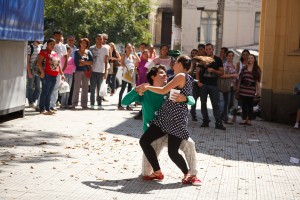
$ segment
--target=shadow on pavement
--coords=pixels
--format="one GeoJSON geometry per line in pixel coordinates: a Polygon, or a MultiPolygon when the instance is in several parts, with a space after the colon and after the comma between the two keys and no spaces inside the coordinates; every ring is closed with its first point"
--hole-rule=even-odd
{"type": "Polygon", "coordinates": [[[157,181],[145,181],[140,178],[142,177],[136,177],[138,178],[127,179],[113,180],[93,181],[87,181],[81,182],[85,185],[94,189],[101,189],[111,191],[124,193],[129,194],[133,193],[142,194],[149,194],[149,192],[157,190],[170,189],[175,189],[184,187],[186,186],[179,183],[165,183],[163,184],[157,181]],[[141,187],[137,187],[138,184],[141,187]]]}

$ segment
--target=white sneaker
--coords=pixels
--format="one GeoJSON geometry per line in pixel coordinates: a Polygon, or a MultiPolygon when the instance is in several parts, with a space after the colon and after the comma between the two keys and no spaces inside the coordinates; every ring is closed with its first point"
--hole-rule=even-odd
{"type": "Polygon", "coordinates": [[[103,110],[105,109],[101,106],[98,106],[98,110],[103,110]]]}
{"type": "Polygon", "coordinates": [[[297,129],[299,128],[299,124],[300,123],[296,122],[294,128],[297,129]]]}
{"type": "Polygon", "coordinates": [[[94,105],[91,105],[90,108],[92,110],[94,110],[94,105]]]}

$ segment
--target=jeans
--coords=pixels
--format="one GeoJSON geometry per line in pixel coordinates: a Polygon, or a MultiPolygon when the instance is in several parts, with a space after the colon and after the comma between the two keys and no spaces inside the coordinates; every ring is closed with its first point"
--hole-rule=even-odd
{"type": "MultiPolygon", "coordinates": [[[[64,107],[68,107],[68,101],[70,93],[68,92],[64,93],[62,93],[61,96],[61,106],[64,107]]],[[[73,75],[71,74],[65,74],[65,80],[69,85],[70,88],[72,83],[73,77],[73,75]]]]}
{"type": "Polygon", "coordinates": [[[26,93],[26,96],[28,100],[29,104],[31,104],[38,100],[40,93],[41,89],[40,84],[41,84],[41,80],[39,76],[33,74],[33,77],[31,78],[30,79],[27,74],[27,78],[26,93]]]}
{"type": "Polygon", "coordinates": [[[234,103],[234,98],[235,92],[233,87],[231,87],[229,92],[222,93],[223,95],[224,102],[223,111],[223,116],[225,121],[228,121],[228,116],[229,110],[233,107],[234,103]]]}
{"type": "Polygon", "coordinates": [[[197,86],[197,82],[194,82],[193,85],[193,98],[195,99],[195,103],[192,107],[191,105],[191,110],[190,112],[193,118],[196,118],[196,107],[197,101],[200,96],[200,89],[198,85],[197,86]]]}
{"type": "Polygon", "coordinates": [[[44,80],[42,82],[42,92],[41,92],[39,105],[40,111],[41,112],[46,111],[44,110],[50,111],[50,101],[51,95],[55,86],[57,79],[57,77],[55,76],[51,76],[47,74],[45,74],[44,80]]]}
{"type": "MultiPolygon", "coordinates": [[[[121,105],[121,101],[122,101],[123,94],[128,83],[127,93],[128,92],[130,92],[132,88],[132,84],[127,82],[123,80],[122,79],[122,84],[121,89],[119,94],[119,98],[118,107],[122,106],[121,105]]],[[[130,105],[126,106],[129,107],[129,106],[130,105]]]]}
{"type": "Polygon", "coordinates": [[[112,95],[115,91],[116,85],[116,74],[108,74],[108,76],[106,82],[109,86],[111,90],[112,95]]]}
{"type": "Polygon", "coordinates": [[[218,124],[222,123],[221,118],[221,116],[219,106],[219,90],[216,86],[206,85],[204,83],[202,87],[200,87],[200,93],[201,107],[201,111],[204,123],[209,123],[209,119],[207,107],[207,97],[209,94],[213,110],[213,114],[216,121],[216,124],[218,124]]]}
{"type": "Polygon", "coordinates": [[[99,95],[100,88],[103,80],[104,73],[92,72],[92,74],[90,80],[90,104],[93,105],[94,105],[95,101],[95,89],[96,91],[96,98],[98,106],[100,106],[102,105],[101,101],[101,97],[99,95]],[[96,89],[97,87],[97,91],[96,89]]]}

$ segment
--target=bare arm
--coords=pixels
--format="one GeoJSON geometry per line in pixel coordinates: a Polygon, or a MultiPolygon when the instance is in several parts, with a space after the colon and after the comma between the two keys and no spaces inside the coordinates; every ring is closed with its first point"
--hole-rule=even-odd
{"type": "Polygon", "coordinates": [[[41,73],[40,77],[43,78],[44,78],[45,74],[44,69],[43,70],[42,64],[44,57],[43,56],[39,54],[37,58],[37,64],[38,68],[41,73]]]}
{"type": "Polygon", "coordinates": [[[181,73],[179,73],[169,83],[162,87],[147,86],[145,86],[146,89],[158,94],[164,94],[168,93],[171,89],[173,89],[177,87],[182,88],[185,84],[185,74],[181,73]]]}

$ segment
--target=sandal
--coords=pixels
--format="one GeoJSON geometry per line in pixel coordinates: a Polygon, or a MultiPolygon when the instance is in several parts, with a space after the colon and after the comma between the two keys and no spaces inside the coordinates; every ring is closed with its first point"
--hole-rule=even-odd
{"type": "Polygon", "coordinates": [[[182,180],[182,184],[191,184],[191,178],[189,174],[185,174],[186,178],[183,178],[182,180]]]}
{"type": "Polygon", "coordinates": [[[144,176],[143,179],[146,180],[163,180],[164,178],[163,172],[162,174],[161,172],[159,173],[153,172],[152,174],[148,176],[144,176]]]}

